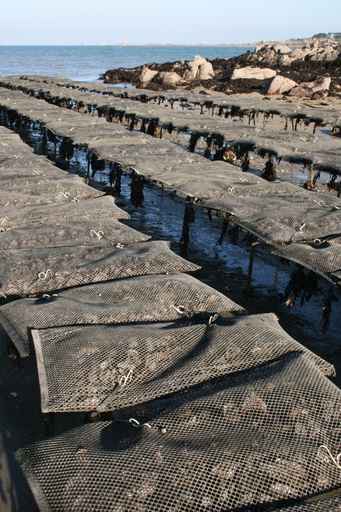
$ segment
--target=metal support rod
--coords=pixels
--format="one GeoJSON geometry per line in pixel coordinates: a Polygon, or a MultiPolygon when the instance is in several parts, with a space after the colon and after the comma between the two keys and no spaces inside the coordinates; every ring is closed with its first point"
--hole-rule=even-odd
{"type": "Polygon", "coordinates": [[[195,211],[193,203],[191,198],[187,196],[185,208],[181,240],[180,241],[181,252],[181,256],[187,257],[188,253],[188,249],[190,240],[190,226],[195,220],[195,211]]]}
{"type": "Polygon", "coordinates": [[[251,245],[249,260],[248,275],[247,282],[247,286],[250,287],[252,283],[252,278],[254,266],[255,252],[256,247],[258,244],[258,242],[253,242],[251,245]]]}

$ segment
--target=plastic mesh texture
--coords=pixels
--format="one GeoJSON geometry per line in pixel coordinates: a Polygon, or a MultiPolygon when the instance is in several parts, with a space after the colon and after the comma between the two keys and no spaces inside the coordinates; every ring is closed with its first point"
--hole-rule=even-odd
{"type": "Polygon", "coordinates": [[[12,132],[1,125],[0,130],[0,179],[1,183],[11,180],[13,184],[15,182],[19,185],[23,179],[32,178],[32,180],[38,180],[43,178],[60,179],[67,177],[67,173],[63,172],[57,168],[43,156],[39,156],[33,153],[32,149],[23,142],[18,135],[12,132]]]}
{"type": "MultiPolygon", "coordinates": [[[[105,94],[111,101],[117,97],[122,97],[141,102],[150,101],[167,106],[169,111],[170,100],[180,103],[182,109],[190,109],[192,113],[196,107],[198,114],[202,111],[199,106],[207,104],[207,96],[195,91],[181,89],[181,90],[164,91],[158,92],[154,90],[130,88],[132,89],[118,88],[96,82],[90,83],[79,82],[59,77],[31,76],[1,78],[2,82],[12,87],[20,86],[31,88],[37,85],[40,89],[44,89],[44,85],[65,87],[69,89],[70,93],[79,90],[83,92],[105,94]]],[[[279,116],[302,116],[306,120],[312,122],[319,118],[325,123],[334,126],[339,119],[339,114],[333,105],[317,105],[315,101],[310,103],[305,99],[295,98],[295,102],[286,102],[275,97],[267,97],[265,102],[263,95],[256,92],[245,94],[234,94],[228,95],[215,92],[213,102],[215,107],[223,106],[231,113],[235,112],[234,116],[239,118],[241,114],[247,117],[250,111],[262,112],[267,113],[274,117],[279,116]]],[[[218,113],[217,107],[214,113],[218,113]]]]}
{"type": "Polygon", "coordinates": [[[335,497],[325,498],[318,499],[318,500],[308,504],[303,504],[295,506],[277,509],[276,510],[278,512],[341,512],[341,499],[340,495],[335,497]]]}
{"type": "MultiPolygon", "coordinates": [[[[335,209],[339,200],[326,194],[320,194],[320,199],[314,195],[287,183],[283,184],[271,183],[252,183],[253,176],[243,177],[230,175],[225,184],[231,193],[214,197],[204,201],[207,206],[224,210],[239,217],[244,225],[264,239],[273,243],[288,243],[304,241],[312,241],[317,238],[321,238],[338,235],[340,231],[341,210],[335,209]],[[238,184],[242,179],[245,184],[238,184]],[[323,203],[319,207],[319,202],[323,203]]],[[[208,184],[210,189],[208,193],[213,196],[214,189],[218,194],[218,188],[222,188],[222,183],[218,182],[215,189],[208,184]]]]}
{"type": "Polygon", "coordinates": [[[138,242],[143,242],[152,238],[113,219],[104,216],[90,220],[80,219],[75,219],[71,222],[64,222],[63,219],[56,219],[54,223],[52,221],[39,225],[33,225],[2,232],[0,235],[0,246],[2,250],[15,249],[22,249],[42,247],[51,247],[62,246],[97,243],[101,242],[104,243],[121,244],[126,245],[138,242]]]}
{"type": "Polygon", "coordinates": [[[341,270],[341,237],[328,240],[316,240],[312,245],[304,244],[292,244],[275,252],[279,255],[294,261],[304,261],[314,272],[321,272],[337,280],[341,278],[340,272],[341,270]]]}
{"type": "Polygon", "coordinates": [[[116,413],[113,422],[89,424],[47,441],[42,441],[20,451],[20,461],[42,510],[63,512],[78,511],[146,511],[150,512],[169,511],[221,512],[250,506],[303,498],[338,486],[341,482],[341,472],[319,447],[327,444],[332,453],[336,453],[340,445],[341,396],[339,390],[322,375],[314,364],[301,355],[288,355],[276,363],[226,377],[159,401],[155,401],[139,410],[116,413]],[[141,428],[124,421],[133,418],[140,422],[141,428]]]}
{"type": "Polygon", "coordinates": [[[20,187],[31,179],[31,184],[38,182],[43,179],[58,180],[64,180],[67,176],[65,172],[58,168],[53,168],[52,164],[48,165],[45,157],[41,157],[41,161],[37,155],[37,161],[32,162],[32,166],[29,166],[26,158],[21,161],[22,155],[15,157],[14,161],[7,157],[5,159],[0,152],[0,179],[1,187],[3,187],[10,190],[15,185],[20,187]]]}
{"type": "Polygon", "coordinates": [[[11,192],[16,191],[19,189],[24,193],[32,195],[38,195],[46,193],[49,194],[54,193],[58,194],[61,193],[67,193],[70,186],[72,194],[80,185],[82,194],[84,187],[88,186],[82,178],[71,174],[67,175],[61,172],[59,177],[55,176],[51,177],[32,176],[26,177],[20,175],[16,177],[11,177],[6,180],[3,176],[0,180],[2,190],[6,190],[11,192]]]}
{"type": "Polygon", "coordinates": [[[39,299],[21,299],[5,305],[0,308],[0,323],[14,343],[19,353],[24,357],[29,354],[29,330],[72,325],[101,324],[122,324],[127,323],[173,321],[182,316],[177,307],[181,306],[190,313],[210,312],[214,313],[235,312],[244,312],[243,308],[215,290],[195,279],[184,274],[173,274],[175,275],[148,276],[66,290],[57,295],[39,299]]]}
{"type": "MultiPolygon", "coordinates": [[[[62,107],[69,107],[78,105],[96,107],[110,120],[128,122],[134,119],[136,125],[137,121],[157,119],[160,126],[167,128],[171,125],[178,130],[206,133],[220,134],[230,142],[243,142],[259,150],[265,149],[272,150],[285,159],[310,159],[325,166],[330,165],[334,168],[339,169],[340,146],[334,137],[325,137],[321,139],[310,130],[299,136],[296,131],[284,129],[284,120],[272,117],[272,121],[269,125],[265,121],[258,128],[246,125],[241,110],[233,116],[231,110],[227,109],[226,115],[212,117],[211,111],[206,113],[193,110],[166,109],[162,106],[154,104],[145,104],[124,98],[116,98],[112,96],[103,96],[87,91],[71,90],[56,84],[45,85],[41,83],[15,79],[12,83],[13,87],[29,94],[35,93],[50,103],[62,107]],[[236,117],[233,123],[227,121],[226,117],[236,117]]],[[[267,108],[263,99],[258,96],[258,104],[262,110],[267,108]]],[[[279,110],[286,111],[284,102],[279,110]]],[[[260,112],[253,104],[253,111],[260,112]]],[[[249,112],[245,111],[244,114],[247,119],[249,112]]],[[[297,110],[293,115],[297,115],[297,110]]]]}
{"type": "Polygon", "coordinates": [[[126,248],[112,248],[100,245],[88,246],[77,245],[68,247],[35,249],[12,251],[0,251],[0,271],[1,281],[0,292],[6,296],[25,296],[44,293],[76,286],[95,283],[136,276],[153,274],[197,271],[199,267],[185,260],[171,251],[167,242],[158,242],[154,241],[132,245],[126,248]]]}
{"type": "Polygon", "coordinates": [[[30,187],[23,188],[19,185],[15,184],[13,190],[1,190],[0,195],[0,208],[6,207],[21,207],[60,203],[67,203],[73,201],[78,201],[82,199],[87,199],[99,197],[103,194],[83,183],[79,183],[61,179],[59,180],[49,180],[50,186],[39,187],[35,188],[34,184],[30,187]]]}
{"type": "MultiPolygon", "coordinates": [[[[272,245],[296,242],[310,242],[317,238],[322,238],[339,235],[340,217],[340,199],[330,194],[312,193],[288,182],[269,183],[257,176],[247,173],[242,173],[235,167],[222,162],[210,162],[198,155],[192,154],[177,145],[135,132],[130,132],[121,126],[108,123],[101,119],[86,116],[74,111],[64,110],[50,104],[25,95],[18,91],[3,89],[0,92],[1,103],[7,112],[18,113],[18,118],[27,118],[40,121],[52,132],[71,138],[75,144],[82,144],[100,158],[121,163],[123,167],[134,167],[147,179],[163,185],[167,189],[176,190],[179,195],[189,195],[200,200],[200,204],[235,216],[234,221],[272,245]]],[[[298,144],[306,157],[311,156],[311,148],[317,146],[314,141],[304,142],[294,133],[293,138],[292,153],[299,161],[298,144]]],[[[263,144],[268,143],[282,154],[286,152],[277,141],[278,135],[270,132],[270,140],[265,139],[263,131],[261,137],[253,136],[255,144],[263,144]]],[[[318,144],[323,148],[317,153],[328,160],[336,158],[336,153],[324,147],[326,138],[324,136],[318,144]]],[[[236,127],[233,123],[230,132],[225,134],[228,141],[236,138],[236,127]]],[[[242,140],[245,129],[244,125],[238,134],[242,140]]],[[[304,259],[299,262],[309,267],[309,263],[304,259]]],[[[282,136],[288,138],[288,132],[283,132],[282,136]]],[[[322,269],[317,270],[323,274],[322,269]]]]}
{"type": "Polygon", "coordinates": [[[193,325],[178,326],[167,324],[155,324],[120,327],[104,326],[51,329],[32,332],[37,360],[43,412],[108,411],[141,403],[185,389],[216,377],[263,365],[290,352],[304,352],[325,373],[333,374],[333,367],[305,349],[281,329],[274,314],[248,317],[237,317],[221,324],[209,326],[203,322],[193,325]]]}
{"type": "Polygon", "coordinates": [[[64,222],[85,221],[89,221],[100,218],[103,220],[116,219],[128,219],[129,215],[114,204],[112,196],[103,196],[98,198],[60,204],[23,207],[19,209],[10,207],[0,208],[0,226],[2,231],[5,231],[26,226],[59,222],[62,218],[64,222]]]}

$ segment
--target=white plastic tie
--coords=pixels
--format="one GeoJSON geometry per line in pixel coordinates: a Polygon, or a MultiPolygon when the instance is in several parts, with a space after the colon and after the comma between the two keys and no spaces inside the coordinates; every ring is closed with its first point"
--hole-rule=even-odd
{"type": "Polygon", "coordinates": [[[53,273],[51,269],[48,269],[44,272],[39,272],[38,276],[39,280],[41,280],[46,281],[49,277],[53,277],[53,273]]]}
{"type": "Polygon", "coordinates": [[[330,459],[335,466],[340,470],[341,470],[341,453],[339,454],[335,457],[334,456],[328,447],[328,446],[323,445],[319,447],[318,453],[320,453],[322,449],[323,450],[327,453],[330,459]]]}
{"type": "Polygon", "coordinates": [[[184,306],[179,306],[171,305],[171,306],[179,315],[183,316],[185,314],[185,310],[184,306]]]}
{"type": "Polygon", "coordinates": [[[104,232],[102,231],[91,230],[90,233],[90,234],[95,236],[96,237],[100,240],[104,238],[104,232]]]}
{"type": "Polygon", "coordinates": [[[139,428],[141,425],[141,423],[137,420],[133,418],[131,418],[130,417],[129,422],[134,428],[139,428]]]}
{"type": "Polygon", "coordinates": [[[53,297],[58,297],[58,294],[51,294],[53,295],[48,294],[44,294],[43,293],[42,298],[47,300],[53,297]]]}
{"type": "Polygon", "coordinates": [[[209,327],[213,325],[219,317],[219,315],[217,314],[213,314],[215,315],[211,315],[209,319],[208,325],[209,327]]]}
{"type": "Polygon", "coordinates": [[[2,226],[4,226],[9,220],[10,219],[6,216],[2,218],[1,217],[0,224],[2,226]]]}
{"type": "Polygon", "coordinates": [[[118,383],[120,387],[124,388],[125,387],[132,382],[133,372],[133,371],[134,370],[130,369],[127,375],[124,375],[120,376],[118,383]]]}
{"type": "Polygon", "coordinates": [[[133,428],[137,428],[136,429],[145,427],[151,430],[154,428],[148,423],[141,424],[139,421],[134,418],[130,418],[129,421],[129,422],[133,428]]]}

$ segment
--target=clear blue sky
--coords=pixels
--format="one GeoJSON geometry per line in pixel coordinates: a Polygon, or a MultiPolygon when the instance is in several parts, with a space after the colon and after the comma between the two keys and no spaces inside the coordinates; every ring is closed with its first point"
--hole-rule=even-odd
{"type": "Polygon", "coordinates": [[[150,0],[1,0],[1,15],[0,44],[115,44],[125,42],[132,44],[165,43],[183,44],[200,43],[206,44],[248,42],[264,39],[279,39],[312,35],[317,32],[328,32],[341,31],[341,0],[150,0]]]}

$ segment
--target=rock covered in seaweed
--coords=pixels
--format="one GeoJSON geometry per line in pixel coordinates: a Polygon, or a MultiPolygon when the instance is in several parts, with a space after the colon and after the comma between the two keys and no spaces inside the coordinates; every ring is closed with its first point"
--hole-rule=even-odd
{"type": "Polygon", "coordinates": [[[157,64],[150,64],[129,69],[120,68],[108,71],[102,77],[106,83],[117,83],[128,82],[138,87],[159,90],[178,87],[193,89],[200,86],[208,90],[228,93],[246,93],[257,91],[269,94],[287,94],[293,91],[293,96],[307,97],[313,99],[322,98],[329,94],[338,94],[341,87],[341,48],[336,40],[315,40],[311,42],[304,42],[300,48],[292,49],[282,44],[268,44],[259,46],[255,52],[249,51],[239,56],[228,59],[219,59],[209,60],[202,57],[196,57],[191,61],[180,61],[157,64]],[[306,84],[316,82],[311,88],[306,84]],[[329,87],[327,79],[332,79],[329,87]],[[318,85],[321,80],[322,86],[318,85]]]}
{"type": "Polygon", "coordinates": [[[328,95],[331,85],[331,79],[332,78],[328,77],[321,78],[311,82],[304,82],[291,89],[289,96],[313,98],[316,94],[318,98],[323,97],[328,95]]]}

